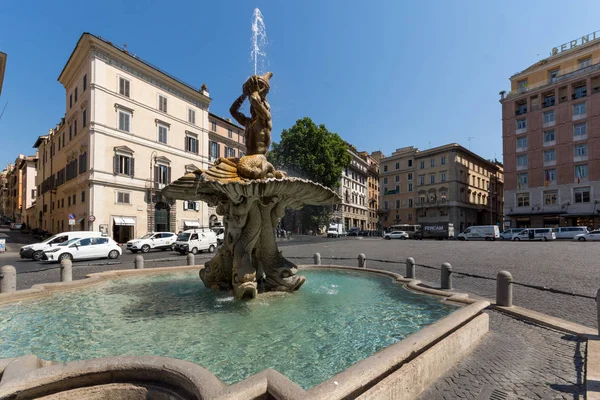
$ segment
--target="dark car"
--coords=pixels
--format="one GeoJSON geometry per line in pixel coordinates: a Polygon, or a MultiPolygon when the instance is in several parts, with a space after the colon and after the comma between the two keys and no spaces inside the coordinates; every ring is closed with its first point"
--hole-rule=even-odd
{"type": "Polygon", "coordinates": [[[25,224],[17,223],[12,223],[10,226],[10,230],[23,230],[25,228],[25,224]]]}

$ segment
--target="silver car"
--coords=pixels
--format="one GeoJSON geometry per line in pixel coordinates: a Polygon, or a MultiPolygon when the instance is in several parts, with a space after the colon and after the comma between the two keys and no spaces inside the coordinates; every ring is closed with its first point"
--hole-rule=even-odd
{"type": "Polygon", "coordinates": [[[399,239],[404,240],[409,238],[409,236],[407,232],[403,231],[393,231],[388,233],[384,234],[383,238],[387,240],[395,239],[399,239]]]}
{"type": "Polygon", "coordinates": [[[525,229],[523,228],[512,228],[504,231],[500,234],[500,238],[503,240],[512,240],[513,236],[518,233],[519,233],[525,229]]]}

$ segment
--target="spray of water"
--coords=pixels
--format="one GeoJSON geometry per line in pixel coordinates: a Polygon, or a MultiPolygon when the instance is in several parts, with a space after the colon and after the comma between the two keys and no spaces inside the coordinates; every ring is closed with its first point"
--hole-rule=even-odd
{"type": "Polygon", "coordinates": [[[266,56],[265,48],[267,43],[267,38],[263,15],[258,8],[255,8],[253,15],[252,28],[252,44],[251,57],[253,61],[254,65],[254,75],[257,75],[258,72],[259,58],[266,56]]]}

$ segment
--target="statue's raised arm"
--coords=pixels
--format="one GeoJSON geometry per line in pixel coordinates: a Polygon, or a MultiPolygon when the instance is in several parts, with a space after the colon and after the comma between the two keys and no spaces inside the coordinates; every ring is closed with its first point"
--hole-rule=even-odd
{"type": "Polygon", "coordinates": [[[246,127],[250,119],[240,112],[240,109],[244,101],[247,96],[245,92],[237,98],[234,102],[230,108],[230,113],[238,123],[245,127],[246,127]]]}

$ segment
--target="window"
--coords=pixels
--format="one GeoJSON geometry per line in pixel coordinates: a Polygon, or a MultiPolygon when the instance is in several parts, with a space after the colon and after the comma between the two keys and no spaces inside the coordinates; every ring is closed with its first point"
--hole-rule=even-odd
{"type": "MultiPolygon", "coordinates": [[[[71,206],[71,196],[70,196],[66,199],[68,200],[67,203],[68,203],[67,206],[71,206]]],[[[64,199],[63,200],[64,202],[64,199]]]]}
{"type": "Polygon", "coordinates": [[[441,159],[441,165],[445,165],[446,163],[446,156],[442,156],[441,159]]]}
{"type": "Polygon", "coordinates": [[[388,165],[384,165],[384,172],[387,172],[388,170],[388,165]]]}
{"type": "Polygon", "coordinates": [[[396,200],[395,204],[396,208],[396,209],[400,209],[400,200],[396,200]]]}
{"type": "Polygon", "coordinates": [[[546,123],[550,123],[555,121],[554,110],[550,110],[552,111],[547,111],[543,113],[543,122],[546,123]]]}
{"type": "Polygon", "coordinates": [[[214,132],[216,132],[217,128],[217,125],[215,121],[211,121],[211,130],[214,132]]]}
{"type": "Polygon", "coordinates": [[[575,178],[577,182],[579,184],[582,180],[586,180],[588,176],[588,166],[589,165],[585,164],[583,165],[579,165],[575,166],[575,178]]]}
{"type": "Polygon", "coordinates": [[[529,193],[521,193],[517,194],[517,206],[520,207],[528,207],[530,204],[529,197],[529,193]]]}
{"type": "Polygon", "coordinates": [[[77,134],[78,127],[78,123],[77,119],[75,119],[73,125],[73,136],[76,136],[77,134]]]}
{"type": "Polygon", "coordinates": [[[395,164],[395,168],[397,171],[400,167],[400,164],[401,163],[397,162],[395,164]]]}
{"type": "Polygon", "coordinates": [[[122,131],[129,132],[130,132],[130,127],[131,113],[119,109],[118,112],[119,121],[118,122],[118,129],[122,131]]]}
{"type": "Polygon", "coordinates": [[[407,180],[412,181],[413,177],[413,174],[412,173],[408,173],[407,176],[407,180]]]}
{"type": "Polygon", "coordinates": [[[156,175],[155,178],[156,182],[160,183],[161,184],[165,184],[165,185],[170,183],[170,175],[171,169],[168,165],[158,164],[155,168],[156,175]]]}
{"type": "Polygon", "coordinates": [[[159,111],[163,111],[161,112],[167,113],[167,98],[161,95],[158,96],[159,107],[159,111]]]}
{"type": "Polygon", "coordinates": [[[411,208],[413,207],[413,200],[414,199],[410,198],[408,200],[408,207],[411,208]]]}
{"type": "Polygon", "coordinates": [[[557,79],[559,75],[559,69],[557,69],[549,71],[549,78],[551,82],[555,82],[557,79]]]}
{"type": "Polygon", "coordinates": [[[589,203],[590,201],[590,189],[591,188],[588,187],[584,188],[575,188],[574,191],[574,199],[575,203],[589,203]]]}
{"type": "Polygon", "coordinates": [[[195,124],[195,110],[189,109],[188,110],[188,122],[194,124],[195,124]]]}
{"type": "Polygon", "coordinates": [[[86,171],[87,169],[87,153],[84,153],[79,156],[79,172],[80,174],[86,171]]]}
{"type": "Polygon", "coordinates": [[[420,161],[420,169],[424,169],[425,167],[425,163],[424,161],[420,161]]]}
{"type": "Polygon", "coordinates": [[[388,183],[388,178],[386,177],[384,177],[383,182],[384,185],[387,185],[388,183]]]}
{"type": "Polygon", "coordinates": [[[193,153],[198,154],[198,141],[196,137],[189,135],[187,135],[185,141],[185,150],[193,153]]]}
{"type": "Polygon", "coordinates": [[[228,129],[228,138],[232,138],[233,136],[233,134],[232,129],[228,129]]]}
{"type": "Polygon", "coordinates": [[[130,97],[130,81],[124,78],[120,77],[119,78],[119,94],[124,96],[126,97],[130,97]]]}
{"type": "Polygon", "coordinates": [[[34,200],[36,199],[37,195],[37,189],[33,188],[35,189],[31,189],[31,199],[34,200]]]}
{"type": "Polygon", "coordinates": [[[168,129],[167,126],[159,124],[158,125],[158,141],[162,143],[167,143],[167,135],[169,131],[169,127],[168,129]]]}
{"type": "Polygon", "coordinates": [[[121,191],[117,192],[117,203],[124,204],[130,204],[130,193],[126,192],[119,192],[121,191]]]}
{"type": "Polygon", "coordinates": [[[433,157],[430,161],[430,166],[433,167],[435,166],[435,160],[433,157]]]}
{"type": "Polygon", "coordinates": [[[525,80],[518,81],[518,88],[521,90],[526,89],[527,87],[528,82],[526,78],[525,80]]]}
{"type": "MultiPolygon", "coordinates": [[[[69,125],[69,140],[72,140],[73,135],[72,134],[72,125],[69,125]]],[[[64,144],[64,139],[63,142],[64,144]]]]}
{"type": "Polygon", "coordinates": [[[81,201],[82,203],[85,202],[86,194],[85,190],[84,192],[83,190],[81,193],[81,201]]]}
{"type": "Polygon", "coordinates": [[[516,124],[517,124],[517,128],[515,129],[519,130],[522,129],[526,129],[527,127],[526,118],[522,118],[524,119],[517,119],[516,124]]]}
{"type": "Polygon", "coordinates": [[[209,161],[213,161],[220,157],[220,148],[218,143],[210,140],[209,145],[209,161]]]}
{"type": "Polygon", "coordinates": [[[430,184],[434,184],[435,182],[435,175],[430,175],[430,184]]]}
{"type": "Polygon", "coordinates": [[[127,175],[133,177],[134,175],[134,160],[132,155],[128,155],[116,154],[114,157],[114,173],[117,174],[127,175]]]}
{"type": "Polygon", "coordinates": [[[74,91],[74,100],[76,104],[78,100],[78,88],[76,87],[74,91]]]}
{"type": "Polygon", "coordinates": [[[70,103],[69,107],[71,108],[73,104],[73,94],[70,94],[70,100],[69,105],[70,103]]]}
{"type": "Polygon", "coordinates": [[[587,135],[587,129],[586,123],[583,123],[579,124],[575,124],[574,127],[574,139],[577,140],[587,135]]]}
{"type": "Polygon", "coordinates": [[[235,148],[227,147],[225,147],[225,157],[235,157],[235,148]]]}
{"type": "Polygon", "coordinates": [[[87,75],[86,73],[83,77],[83,83],[82,88],[84,92],[87,88],[87,75]]]}
{"type": "Polygon", "coordinates": [[[575,148],[574,153],[576,157],[587,156],[588,152],[587,151],[587,144],[581,144],[579,145],[575,145],[575,148]]]}
{"type": "Polygon", "coordinates": [[[583,59],[580,59],[579,62],[579,68],[583,68],[587,67],[591,65],[591,57],[587,57],[583,59]]]}
{"type": "Polygon", "coordinates": [[[420,175],[419,178],[420,185],[424,185],[425,183],[425,175],[420,175]]]}
{"type": "Polygon", "coordinates": [[[441,172],[440,175],[440,180],[441,182],[445,182],[446,180],[446,172],[441,172]]]}
{"type": "Polygon", "coordinates": [[[396,183],[400,182],[400,176],[398,175],[395,176],[395,181],[396,183]]]}
{"type": "Polygon", "coordinates": [[[551,142],[555,141],[555,132],[554,130],[544,131],[544,142],[551,142]]]}
{"type": "Polygon", "coordinates": [[[384,201],[384,210],[388,210],[388,201],[386,201],[388,200],[384,201]]]}
{"type": "Polygon", "coordinates": [[[76,194],[73,194],[72,197],[72,204],[75,205],[76,205],[76,194]]]}
{"type": "Polygon", "coordinates": [[[87,111],[85,108],[82,112],[82,128],[85,128],[87,124],[87,111]]]}
{"type": "Polygon", "coordinates": [[[548,191],[544,192],[544,205],[557,205],[558,203],[558,191],[548,191]]]}
{"type": "Polygon", "coordinates": [[[573,115],[576,116],[581,116],[586,114],[586,104],[587,103],[583,102],[581,103],[580,103],[573,105],[573,115]]]}
{"type": "Polygon", "coordinates": [[[548,150],[544,151],[544,162],[556,161],[556,150],[554,149],[550,150],[548,150]]]}
{"type": "Polygon", "coordinates": [[[519,173],[518,175],[517,173],[518,185],[519,186],[527,186],[528,184],[528,174],[526,173],[519,173]]]}
{"type": "Polygon", "coordinates": [[[413,190],[413,185],[412,183],[408,183],[408,187],[407,190],[408,192],[412,192],[413,190]]]}
{"type": "Polygon", "coordinates": [[[412,167],[413,163],[413,160],[408,160],[408,167],[412,167]]]}
{"type": "Polygon", "coordinates": [[[544,171],[544,178],[546,186],[552,183],[555,183],[556,181],[556,170],[554,169],[549,169],[544,171]]]}
{"type": "Polygon", "coordinates": [[[517,156],[517,166],[522,166],[520,167],[527,166],[528,162],[528,157],[526,153],[525,155],[521,155],[517,156]]]}
{"type": "Polygon", "coordinates": [[[581,85],[581,86],[576,87],[575,86],[573,96],[572,94],[573,99],[576,99],[581,98],[586,96],[587,92],[586,86],[585,85],[581,85]]]}
{"type": "Polygon", "coordinates": [[[517,138],[517,146],[515,147],[525,149],[527,148],[527,138],[526,136],[524,137],[517,138]]]}

